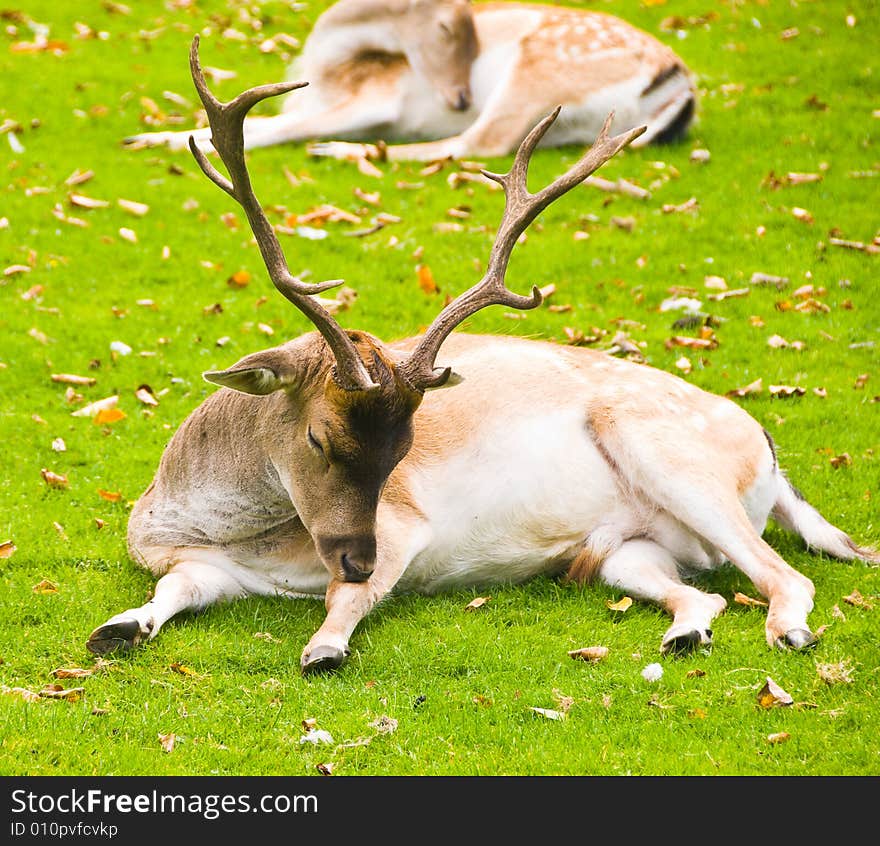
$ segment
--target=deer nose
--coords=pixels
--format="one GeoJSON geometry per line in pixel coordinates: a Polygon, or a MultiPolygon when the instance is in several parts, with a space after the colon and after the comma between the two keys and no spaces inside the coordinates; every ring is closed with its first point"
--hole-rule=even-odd
{"type": "Polygon", "coordinates": [[[362,582],[368,580],[375,566],[376,550],[376,543],[374,535],[363,534],[320,538],[318,542],[318,550],[322,557],[331,567],[335,567],[345,582],[362,582]]]}
{"type": "Polygon", "coordinates": [[[471,96],[469,91],[465,89],[461,89],[458,93],[457,98],[453,104],[453,108],[458,111],[465,111],[471,106],[471,96]]]}

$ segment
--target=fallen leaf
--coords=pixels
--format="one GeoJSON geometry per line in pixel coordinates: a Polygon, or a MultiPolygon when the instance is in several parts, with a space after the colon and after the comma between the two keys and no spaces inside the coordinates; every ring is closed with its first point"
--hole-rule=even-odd
{"type": "Polygon", "coordinates": [[[688,711],[688,716],[692,718],[699,719],[705,719],[708,715],[706,711],[701,708],[697,707],[688,711]]]}
{"type": "Polygon", "coordinates": [[[761,708],[768,709],[777,706],[787,706],[793,704],[793,698],[768,676],[764,685],[759,692],[758,697],[758,703],[761,708]]]}
{"type": "Polygon", "coordinates": [[[416,269],[419,285],[421,289],[425,294],[430,295],[438,294],[439,290],[434,279],[432,272],[429,266],[419,264],[416,269]]]}
{"type": "Polygon", "coordinates": [[[750,284],[760,286],[772,286],[779,290],[781,290],[789,284],[789,279],[786,277],[773,275],[760,272],[754,272],[750,279],[750,284]]]}
{"type": "Polygon", "coordinates": [[[844,453],[830,458],[829,462],[834,469],[851,466],[852,462],[851,456],[847,453],[844,453]]]}
{"type": "Polygon", "coordinates": [[[873,610],[873,605],[865,599],[859,591],[856,588],[851,594],[843,598],[843,601],[850,605],[867,610],[873,610]]]}
{"type": "Polygon", "coordinates": [[[51,672],[52,677],[64,679],[88,677],[92,675],[94,671],[93,669],[75,668],[57,668],[51,672]]]}
{"type": "Polygon", "coordinates": [[[113,407],[114,408],[101,409],[96,413],[93,419],[94,424],[98,425],[103,424],[109,424],[114,423],[126,418],[125,412],[120,409],[113,407]]]}
{"type": "Polygon", "coordinates": [[[34,702],[39,701],[40,698],[39,694],[24,688],[16,687],[9,687],[5,685],[0,685],[0,693],[11,696],[15,696],[20,698],[27,702],[34,702]]]}
{"type": "Polygon", "coordinates": [[[776,733],[772,733],[767,736],[768,743],[773,744],[780,744],[785,742],[790,739],[789,733],[785,732],[780,732],[776,733]]]}
{"type": "Polygon", "coordinates": [[[119,236],[123,239],[131,243],[137,243],[138,238],[136,232],[130,228],[124,227],[120,227],[118,231],[119,236]]]}
{"type": "Polygon", "coordinates": [[[692,197],[680,204],[665,204],[661,207],[661,211],[665,214],[674,213],[678,213],[696,211],[699,205],[696,197],[692,197]]]}
{"type": "Polygon", "coordinates": [[[140,217],[146,215],[149,211],[149,206],[145,204],[120,198],[117,201],[118,205],[125,211],[135,216],[140,217]]]}
{"type": "Polygon", "coordinates": [[[159,732],[158,739],[163,752],[168,753],[173,751],[177,737],[174,733],[163,734],[159,732]]]}
{"type": "Polygon", "coordinates": [[[53,594],[58,592],[58,586],[50,580],[44,579],[32,587],[33,592],[39,594],[53,594]]]}
{"type": "MultiPolygon", "coordinates": [[[[29,273],[32,269],[30,266],[18,264],[14,264],[4,268],[3,274],[5,277],[9,277],[23,273],[29,273]]],[[[25,298],[23,294],[21,298],[25,298]]]]}
{"type": "Polygon", "coordinates": [[[71,416],[78,417],[95,417],[99,412],[115,408],[119,399],[118,395],[114,395],[91,403],[75,411],[71,412],[71,416]]]}
{"type": "Polygon", "coordinates": [[[473,702],[484,707],[490,707],[494,704],[492,700],[480,694],[476,694],[472,699],[473,702]]]}
{"type": "Polygon", "coordinates": [[[152,407],[158,406],[158,401],[153,393],[152,389],[147,385],[140,385],[135,393],[136,398],[145,405],[152,407]]]}
{"type": "Polygon", "coordinates": [[[69,202],[73,205],[81,208],[90,209],[105,208],[109,206],[109,202],[88,197],[80,194],[73,193],[68,196],[69,202]]]}
{"type": "Polygon", "coordinates": [[[574,698],[563,694],[562,692],[557,689],[553,689],[553,697],[559,708],[564,713],[568,713],[574,703],[574,698]]]}
{"type": "Polygon", "coordinates": [[[530,710],[536,714],[550,720],[560,721],[565,719],[567,715],[564,711],[555,710],[536,707],[530,707],[530,710]]]}
{"type": "Polygon", "coordinates": [[[121,500],[122,496],[121,492],[114,492],[108,491],[100,488],[97,491],[100,497],[110,502],[117,502],[121,500]]]}
{"type": "Polygon", "coordinates": [[[568,652],[569,657],[591,663],[597,663],[607,657],[609,653],[608,647],[602,646],[591,646],[569,651],[568,652]]]}
{"type": "Polygon", "coordinates": [[[316,764],[316,768],[319,773],[324,776],[331,776],[333,772],[334,765],[331,761],[326,763],[320,763],[316,764]]]}
{"type": "Polygon", "coordinates": [[[396,731],[398,727],[398,722],[397,720],[386,715],[381,715],[368,725],[373,728],[380,734],[390,734],[396,731]]]}
{"type": "Polygon", "coordinates": [[[181,675],[199,677],[198,673],[189,667],[179,662],[175,662],[168,666],[173,671],[181,675]]]}
{"type": "Polygon", "coordinates": [[[251,280],[251,274],[246,270],[241,269],[235,272],[227,279],[227,283],[230,287],[237,288],[242,288],[248,286],[251,280]]]}
{"type": "Polygon", "coordinates": [[[805,223],[812,224],[814,221],[813,215],[805,209],[800,207],[793,207],[791,210],[792,215],[798,220],[805,223]]]}
{"type": "Polygon", "coordinates": [[[611,600],[606,600],[606,605],[610,610],[624,612],[628,610],[633,605],[633,600],[628,596],[623,596],[621,599],[615,602],[611,600]]]}
{"type": "Polygon", "coordinates": [[[760,393],[763,388],[762,378],[759,378],[745,386],[726,392],[725,396],[732,398],[740,398],[760,393]]]}
{"type": "Polygon", "coordinates": [[[53,382],[81,386],[91,386],[95,385],[97,380],[93,377],[89,377],[72,374],[65,374],[51,374],[50,378],[53,382]]]}
{"type": "Polygon", "coordinates": [[[805,388],[798,386],[776,385],[771,385],[767,387],[771,397],[778,398],[786,398],[794,396],[803,396],[806,392],[805,388]]]}
{"type": "Polygon", "coordinates": [[[840,683],[849,684],[853,682],[852,674],[853,670],[845,660],[834,664],[828,663],[817,664],[817,672],[820,678],[828,684],[836,684],[840,683]]]}
{"type": "Polygon", "coordinates": [[[40,697],[45,698],[59,699],[70,702],[76,702],[85,694],[85,688],[80,687],[65,689],[62,685],[56,684],[49,684],[43,687],[39,692],[40,697]]]}
{"type": "Polygon", "coordinates": [[[69,482],[67,477],[65,475],[57,474],[45,468],[41,469],[41,476],[46,484],[51,487],[64,488],[68,487],[69,482]]]}
{"type": "Polygon", "coordinates": [[[737,591],[734,594],[734,602],[747,606],[768,607],[768,603],[762,600],[755,599],[737,591]]]}
{"type": "Polygon", "coordinates": [[[490,601],[491,597],[477,597],[474,599],[465,606],[465,611],[472,611],[480,608],[486,605],[490,601]]]}
{"type": "Polygon", "coordinates": [[[17,548],[15,544],[11,541],[5,541],[0,544],[0,559],[8,559],[14,554],[17,548]]]}
{"type": "Polygon", "coordinates": [[[283,642],[268,632],[255,632],[253,636],[258,639],[264,640],[264,641],[272,643],[279,643],[283,642]]]}
{"type": "Polygon", "coordinates": [[[686,677],[689,678],[703,677],[706,675],[706,671],[698,668],[690,670],[686,673],[686,677]]]}

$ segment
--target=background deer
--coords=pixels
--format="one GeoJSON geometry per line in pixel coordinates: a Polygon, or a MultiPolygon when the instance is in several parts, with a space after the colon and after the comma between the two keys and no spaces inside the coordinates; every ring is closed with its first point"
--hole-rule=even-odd
{"type": "MultiPolygon", "coordinates": [[[[535,123],[560,103],[564,114],[541,139],[544,145],[587,144],[595,140],[607,114],[614,109],[616,131],[646,125],[636,144],[676,137],[685,131],[695,111],[695,91],[690,75],[681,58],[655,38],[617,18],[599,12],[525,3],[492,3],[471,5],[465,0],[341,0],[319,18],[294,66],[294,78],[310,80],[309,90],[285,101],[281,115],[247,118],[244,130],[244,148],[326,139],[331,143],[311,145],[310,153],[344,158],[380,155],[375,145],[343,143],[347,140],[404,140],[420,142],[394,145],[380,152],[392,159],[424,160],[511,154],[535,123]]],[[[127,140],[134,147],[166,144],[181,150],[192,134],[203,149],[210,149],[210,128],[195,131],[146,133],[127,140]]]]}
{"type": "Polygon", "coordinates": [[[596,577],[628,594],[660,604],[673,618],[660,644],[663,653],[689,650],[712,641],[711,621],[725,608],[725,599],[687,585],[681,575],[732,561],[768,600],[767,643],[801,650],[816,643],[807,622],[814,586],[760,538],[768,517],[800,535],[809,546],[842,559],[880,560],[825,520],[784,478],[768,433],[733,401],[703,392],[674,375],[588,349],[510,338],[453,333],[461,321],[492,303],[525,310],[541,304],[539,290],[523,297],[506,289],[504,276],[515,242],[538,214],[642,133],[642,127],[609,137],[610,116],[592,148],[568,172],[534,195],[526,187],[530,156],[559,113],[543,119],[523,141],[507,174],[484,173],[505,188],[505,208],[483,279],[444,307],[423,335],[387,345],[367,333],[343,330],[313,297],[334,283],[306,284],[290,274],[277,238],[250,185],[243,148],[244,116],[258,101],[302,86],[297,82],[252,88],[224,105],[209,92],[199,66],[197,36],[190,51],[193,78],[210,120],[213,142],[230,176],[220,175],[194,141],[190,147],[204,173],[244,208],[275,287],[313,321],[318,331],[244,358],[227,370],[205,373],[205,379],[222,386],[189,416],[171,439],[152,483],[131,512],[128,541],[133,557],[160,577],[152,601],[115,616],[91,634],[87,647],[98,655],[147,641],[176,613],[251,594],[324,597],[328,615],[301,655],[303,673],[336,668],[347,658],[352,631],[373,606],[392,591],[432,592],[562,573],[580,582],[596,577]],[[455,369],[435,364],[442,347],[455,369]]]}

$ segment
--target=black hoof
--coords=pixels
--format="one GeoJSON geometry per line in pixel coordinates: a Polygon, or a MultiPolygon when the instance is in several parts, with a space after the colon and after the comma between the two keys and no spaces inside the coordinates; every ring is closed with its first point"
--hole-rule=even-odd
{"type": "Polygon", "coordinates": [[[818,642],[817,638],[808,629],[791,629],[782,636],[776,639],[776,646],[781,649],[792,649],[798,651],[803,651],[809,649],[814,648],[818,642]]]}
{"type": "Polygon", "coordinates": [[[122,622],[105,625],[95,630],[90,636],[86,644],[87,649],[94,654],[100,656],[119,651],[126,651],[132,648],[138,643],[140,634],[140,626],[137,620],[128,620],[122,622]]]}
{"type": "Polygon", "coordinates": [[[684,655],[693,652],[701,645],[702,641],[701,633],[695,629],[672,638],[662,644],[661,649],[662,654],[684,655]]]}
{"type": "Polygon", "coordinates": [[[346,660],[348,652],[334,647],[320,646],[313,650],[301,665],[301,671],[304,676],[321,673],[331,672],[339,668],[346,660]]]}

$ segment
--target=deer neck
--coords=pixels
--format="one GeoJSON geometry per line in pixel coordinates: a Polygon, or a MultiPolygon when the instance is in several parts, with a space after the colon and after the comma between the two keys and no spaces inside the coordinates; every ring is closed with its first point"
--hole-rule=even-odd
{"type": "Polygon", "coordinates": [[[320,18],[310,39],[322,62],[346,61],[360,53],[374,52],[404,55],[408,53],[407,0],[342,0],[320,18]]]}

